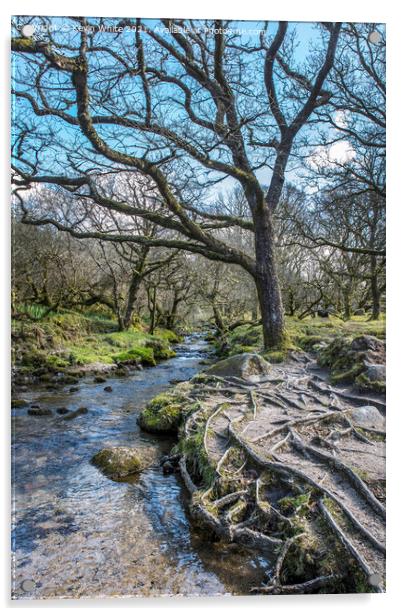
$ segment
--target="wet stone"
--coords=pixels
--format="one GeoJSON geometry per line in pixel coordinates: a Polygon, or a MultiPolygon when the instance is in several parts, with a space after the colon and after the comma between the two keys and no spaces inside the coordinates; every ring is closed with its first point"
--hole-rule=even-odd
{"type": "Polygon", "coordinates": [[[168,461],[165,461],[162,466],[162,470],[164,475],[169,475],[173,473],[174,473],[175,469],[172,463],[168,461]]]}
{"type": "Polygon", "coordinates": [[[29,405],[28,404],[28,402],[26,400],[22,399],[13,399],[11,403],[11,407],[14,408],[18,408],[29,405]]]}
{"type": "Polygon", "coordinates": [[[71,412],[70,409],[69,409],[65,407],[60,407],[56,409],[57,414],[61,415],[65,415],[70,412],[71,412]]]}
{"type": "Polygon", "coordinates": [[[88,408],[84,407],[81,407],[76,410],[71,412],[68,414],[64,415],[64,419],[66,420],[70,420],[75,418],[81,415],[87,414],[88,412],[88,408]]]}
{"type": "Polygon", "coordinates": [[[146,457],[135,448],[123,447],[118,447],[102,449],[92,457],[91,462],[103,472],[104,474],[113,479],[120,479],[139,472],[149,465],[149,460],[147,461],[146,457]]]}
{"type": "Polygon", "coordinates": [[[28,409],[27,414],[31,416],[52,416],[53,413],[50,409],[42,408],[39,406],[32,406],[28,409]]]}

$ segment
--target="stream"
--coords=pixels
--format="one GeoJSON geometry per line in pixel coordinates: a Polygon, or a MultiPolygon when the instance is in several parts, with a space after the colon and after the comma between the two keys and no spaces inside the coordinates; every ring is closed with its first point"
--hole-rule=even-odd
{"type": "Polygon", "coordinates": [[[208,534],[192,526],[187,510],[187,494],[177,474],[164,476],[159,466],[151,467],[130,481],[116,483],[102,475],[90,462],[92,455],[106,446],[132,446],[138,448],[156,448],[159,457],[171,450],[174,440],[143,433],[136,423],[138,413],[150,399],[171,386],[170,381],[188,379],[201,369],[200,362],[207,355],[207,344],[199,335],[192,335],[176,348],[177,356],[154,367],[135,372],[126,377],[108,378],[106,383],[94,383],[94,376],[81,379],[77,391],[70,392],[70,385],[53,391],[38,386],[22,394],[29,404],[36,402],[54,412],[53,416],[27,416],[27,407],[12,410],[13,493],[12,502],[13,597],[21,599],[40,598],[120,597],[182,595],[186,596],[247,594],[251,587],[261,585],[270,566],[264,558],[236,545],[212,541],[208,534]],[[68,421],[54,411],[61,406],[75,410],[83,405],[89,409],[88,413],[68,421]],[[105,385],[113,387],[111,393],[104,392],[105,385]]]}

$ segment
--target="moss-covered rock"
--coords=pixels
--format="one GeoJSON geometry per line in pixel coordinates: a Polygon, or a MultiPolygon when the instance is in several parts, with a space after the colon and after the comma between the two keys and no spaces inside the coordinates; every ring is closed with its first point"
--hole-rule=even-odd
{"type": "MultiPolygon", "coordinates": [[[[295,317],[285,316],[285,335],[281,348],[267,350],[274,353],[289,350],[299,350],[319,352],[324,344],[328,344],[335,336],[348,336],[353,337],[368,335],[381,339],[385,339],[385,321],[382,317],[379,321],[368,321],[365,316],[352,317],[348,322],[334,316],[327,318],[309,317],[302,319],[295,317]]],[[[263,349],[263,343],[262,326],[254,324],[243,324],[228,331],[217,339],[213,337],[218,356],[227,356],[244,352],[254,352],[261,353],[263,349]]]]}
{"type": "Polygon", "coordinates": [[[154,353],[153,349],[148,347],[142,346],[138,346],[130,349],[117,354],[113,356],[113,360],[118,363],[137,363],[135,362],[143,363],[148,365],[155,366],[156,364],[154,353]]]}
{"type": "Polygon", "coordinates": [[[181,382],[172,389],[166,392],[160,394],[151,400],[141,412],[137,421],[141,428],[147,432],[159,434],[177,434],[183,420],[191,413],[199,408],[199,403],[190,401],[192,400],[185,396],[192,387],[191,382],[181,382]]]}
{"type": "Polygon", "coordinates": [[[297,338],[297,343],[303,350],[307,351],[311,351],[318,350],[331,340],[329,338],[321,335],[304,335],[306,336],[301,336],[297,338]]]}
{"type": "Polygon", "coordinates": [[[378,393],[385,393],[386,389],[386,369],[384,364],[374,364],[367,366],[366,370],[357,376],[356,383],[362,391],[374,391],[378,393]]]}
{"type": "Polygon", "coordinates": [[[127,447],[115,447],[113,448],[106,448],[101,450],[91,458],[91,463],[101,470],[107,476],[112,479],[121,479],[139,472],[148,466],[152,463],[151,457],[133,448],[127,447]]]}
{"type": "Polygon", "coordinates": [[[173,344],[183,341],[183,336],[178,333],[178,332],[167,329],[165,329],[157,328],[155,331],[155,335],[158,339],[162,339],[168,343],[173,344]]]}
{"type": "MultiPolygon", "coordinates": [[[[19,368],[23,367],[27,374],[32,375],[34,370],[44,368],[51,374],[61,371],[70,372],[78,367],[84,368],[98,364],[106,365],[111,369],[116,362],[139,365],[143,364],[154,366],[156,361],[173,357],[175,352],[170,349],[170,345],[181,340],[175,332],[158,328],[154,334],[149,334],[146,327],[139,323],[124,331],[118,331],[117,324],[105,315],[67,311],[59,311],[46,316],[38,322],[24,319],[20,319],[12,321],[13,355],[13,364],[19,368]]],[[[25,306],[23,312],[31,312],[25,306]]]]}
{"type": "Polygon", "coordinates": [[[28,409],[27,414],[28,412],[28,415],[40,417],[45,416],[52,416],[53,412],[49,409],[40,407],[41,406],[32,406],[32,407],[28,409]]]}
{"type": "Polygon", "coordinates": [[[169,344],[166,340],[162,339],[155,338],[146,342],[146,348],[152,349],[155,358],[161,360],[167,359],[175,357],[176,353],[170,348],[169,344]]]}
{"type": "Polygon", "coordinates": [[[182,398],[176,394],[171,392],[167,392],[159,395],[151,400],[140,414],[138,419],[138,423],[143,430],[153,433],[165,433],[176,434],[178,430],[182,417],[182,413],[184,402],[182,398]]]}
{"type": "Polygon", "coordinates": [[[26,400],[22,399],[13,399],[11,402],[11,407],[14,408],[20,408],[28,405],[28,403],[26,400]]]}
{"type": "Polygon", "coordinates": [[[80,407],[74,411],[69,412],[68,414],[64,414],[63,419],[67,420],[71,420],[76,418],[77,417],[88,413],[88,408],[84,407],[80,407]]]}
{"type": "Polygon", "coordinates": [[[368,391],[376,391],[381,393],[385,392],[385,343],[374,336],[362,335],[354,338],[350,336],[338,336],[318,353],[318,363],[330,369],[332,383],[344,382],[355,383],[360,389],[368,391]]]}
{"type": "Polygon", "coordinates": [[[207,488],[213,481],[215,474],[215,470],[212,466],[204,447],[204,435],[202,429],[201,429],[187,438],[182,438],[179,442],[177,449],[186,456],[186,465],[193,479],[198,483],[207,488]]]}
{"type": "Polygon", "coordinates": [[[208,375],[227,377],[236,377],[246,379],[251,379],[269,374],[271,367],[269,363],[261,356],[255,353],[244,353],[232,356],[231,356],[218,362],[209,368],[204,372],[208,375]]]}
{"type": "Polygon", "coordinates": [[[284,351],[278,350],[271,350],[273,351],[268,351],[263,354],[264,359],[265,359],[270,363],[274,364],[281,363],[285,361],[287,357],[287,351],[283,350],[284,351]]]}

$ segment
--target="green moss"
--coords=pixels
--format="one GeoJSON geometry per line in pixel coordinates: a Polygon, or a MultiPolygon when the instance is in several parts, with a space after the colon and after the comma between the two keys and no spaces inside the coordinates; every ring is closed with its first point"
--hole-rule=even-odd
{"type": "Polygon", "coordinates": [[[144,462],[136,451],[130,449],[125,447],[119,447],[115,448],[108,448],[100,451],[92,457],[91,462],[100,469],[103,473],[112,478],[122,478],[134,473],[139,472],[144,466],[144,462]]]}
{"type": "Polygon", "coordinates": [[[308,505],[311,497],[311,493],[310,492],[292,496],[288,496],[284,497],[278,501],[279,508],[284,515],[289,515],[294,513],[298,510],[304,512],[308,509],[308,505]]]}
{"type": "Polygon", "coordinates": [[[303,350],[308,351],[312,351],[316,345],[329,340],[327,336],[324,337],[321,335],[314,334],[316,335],[306,335],[297,337],[297,343],[303,350]]]}
{"type": "Polygon", "coordinates": [[[168,359],[175,356],[177,354],[169,347],[169,343],[164,339],[157,338],[146,341],[146,347],[153,350],[154,355],[156,359],[168,359]]]}
{"type": "Polygon", "coordinates": [[[95,337],[87,337],[78,343],[70,346],[69,350],[74,358],[74,363],[83,364],[98,362],[109,364],[116,362],[136,361],[150,365],[155,365],[157,359],[165,359],[174,355],[167,342],[142,331],[137,328],[132,328],[123,332],[113,332],[106,335],[100,334],[95,337]]]}
{"type": "Polygon", "coordinates": [[[195,409],[194,405],[189,404],[184,398],[174,391],[160,394],[151,400],[140,414],[138,420],[140,427],[146,431],[157,433],[177,433],[181,422],[185,415],[195,409]]]}
{"type": "Polygon", "coordinates": [[[211,485],[215,477],[215,470],[211,465],[204,447],[204,433],[201,427],[196,433],[187,438],[180,441],[178,447],[181,452],[186,455],[186,460],[187,468],[193,478],[197,483],[201,483],[203,487],[207,488],[211,485]]]}
{"type": "MultiPolygon", "coordinates": [[[[336,366],[332,366],[331,376],[330,379],[333,384],[336,384],[342,382],[349,382],[349,383],[353,382],[355,378],[359,375],[363,367],[363,364],[354,364],[348,369],[344,371],[340,370],[340,371],[336,370],[336,366]]],[[[337,363],[339,366],[339,362],[334,362],[337,363]]]]}
{"type": "Polygon", "coordinates": [[[274,350],[273,351],[269,351],[263,354],[263,357],[269,362],[274,364],[279,363],[281,363],[285,361],[287,357],[287,351],[274,350]]]}
{"type": "Polygon", "coordinates": [[[373,593],[373,588],[370,584],[366,574],[356,566],[352,570],[352,575],[354,592],[359,593],[373,593]]]}
{"type": "Polygon", "coordinates": [[[367,438],[368,438],[373,441],[381,442],[385,442],[386,439],[385,434],[380,434],[374,433],[368,430],[365,430],[363,427],[359,426],[355,426],[355,430],[356,430],[360,433],[367,438]]]}
{"type": "Polygon", "coordinates": [[[144,332],[140,324],[125,331],[117,331],[117,324],[107,316],[101,313],[81,313],[70,311],[65,311],[51,314],[39,322],[24,320],[13,321],[12,327],[14,343],[13,356],[15,361],[31,370],[40,367],[55,369],[66,369],[75,365],[84,365],[96,363],[112,364],[116,361],[129,361],[133,360],[154,366],[156,360],[166,359],[175,355],[169,345],[179,339],[175,333],[167,330],[158,330],[154,336],[144,332]]]}
{"type": "Polygon", "coordinates": [[[153,349],[152,348],[137,346],[112,356],[113,362],[121,363],[133,361],[137,361],[145,364],[152,365],[156,365],[153,349]]]}
{"type": "MultiPolygon", "coordinates": [[[[295,317],[285,317],[285,335],[281,349],[270,349],[269,351],[303,350],[310,351],[315,350],[314,347],[322,342],[329,343],[335,336],[349,336],[353,338],[359,335],[366,334],[373,335],[381,339],[385,338],[385,321],[382,317],[379,321],[367,321],[367,317],[354,317],[346,322],[335,316],[326,318],[310,317],[301,320],[295,317]]],[[[246,347],[248,352],[253,351],[260,352],[263,348],[262,325],[242,325],[225,334],[224,354],[233,354],[240,352],[240,347],[246,347]]]]}
{"type": "Polygon", "coordinates": [[[183,339],[184,338],[177,333],[171,330],[159,328],[158,327],[155,331],[155,336],[160,339],[164,340],[169,343],[172,344],[178,343],[182,341],[183,339]]]}
{"type": "Polygon", "coordinates": [[[13,399],[11,402],[11,407],[14,408],[18,408],[23,407],[28,405],[28,403],[26,400],[22,399],[13,399]]]}
{"type": "MultiPolygon", "coordinates": [[[[246,455],[243,449],[236,445],[232,445],[228,453],[225,458],[225,463],[221,467],[220,471],[222,476],[225,477],[226,473],[228,473],[230,477],[232,473],[236,473],[241,467],[244,463],[246,458],[246,455]]],[[[221,491],[220,496],[222,496],[225,494],[221,491]]]]}
{"type": "Polygon", "coordinates": [[[246,326],[241,326],[235,329],[230,336],[231,343],[250,347],[255,348],[261,348],[263,339],[262,336],[262,326],[246,326]]]}
{"type": "Polygon", "coordinates": [[[362,391],[374,391],[378,393],[384,394],[386,391],[386,385],[385,381],[375,381],[368,379],[364,373],[360,373],[356,379],[355,382],[359,387],[362,391]]]}
{"type": "Polygon", "coordinates": [[[66,359],[60,356],[56,355],[48,355],[46,358],[46,365],[50,367],[59,368],[64,368],[69,366],[70,362],[66,359]]]}
{"type": "Polygon", "coordinates": [[[205,384],[203,385],[211,384],[215,383],[215,377],[212,375],[207,374],[202,372],[201,372],[192,377],[192,378],[190,382],[193,384],[205,384]]]}
{"type": "Polygon", "coordinates": [[[52,371],[57,371],[70,365],[68,360],[64,357],[53,352],[50,354],[45,351],[31,349],[22,353],[20,357],[20,363],[28,369],[32,371],[40,368],[52,371]]]}
{"type": "Polygon", "coordinates": [[[13,43],[18,51],[33,52],[35,51],[36,43],[33,37],[17,37],[13,38],[13,43]]]}
{"type": "Polygon", "coordinates": [[[227,353],[224,353],[224,355],[230,356],[239,354],[244,353],[253,353],[256,351],[256,347],[254,346],[241,345],[235,344],[230,349],[227,353]]]}
{"type": "MultiPolygon", "coordinates": [[[[366,575],[357,564],[355,560],[340,544],[333,533],[328,532],[328,526],[324,519],[321,518],[321,525],[326,536],[332,543],[332,548],[328,550],[320,565],[320,572],[325,575],[333,572],[339,570],[344,573],[344,579],[337,583],[336,592],[340,593],[343,592],[366,593],[373,592],[373,588],[366,575]]],[[[324,497],[323,502],[333,518],[343,529],[348,528],[353,533],[354,528],[336,503],[330,497],[324,497]]]]}
{"type": "MultiPolygon", "coordinates": [[[[367,359],[370,355],[370,351],[359,346],[361,343],[360,336],[342,335],[336,336],[327,346],[319,351],[318,356],[318,361],[319,365],[330,368],[330,381],[336,384],[341,382],[350,383],[355,383],[361,390],[374,391],[381,393],[385,393],[386,386],[384,381],[375,382],[367,378],[366,373],[365,375],[367,359]],[[355,346],[353,341],[357,341],[359,345],[355,346]]],[[[384,361],[379,353],[380,361],[384,361]]],[[[382,343],[378,342],[379,348],[382,343]]]]}

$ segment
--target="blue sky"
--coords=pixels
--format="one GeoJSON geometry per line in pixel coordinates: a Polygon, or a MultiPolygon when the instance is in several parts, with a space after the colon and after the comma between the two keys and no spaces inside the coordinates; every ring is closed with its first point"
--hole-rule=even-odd
{"type": "MultiPolygon", "coordinates": [[[[21,101],[13,106],[13,117],[17,120],[22,118],[28,123],[32,121],[40,125],[43,135],[53,129],[62,138],[63,143],[69,145],[74,157],[77,150],[89,146],[76,127],[70,126],[61,120],[52,118],[36,118],[27,102],[21,101]]],[[[315,23],[291,23],[288,31],[289,35],[295,29],[297,36],[297,44],[294,58],[297,63],[304,63],[308,57],[311,45],[315,40],[319,40],[321,35],[315,23]]],[[[58,17],[48,17],[45,25],[50,28],[55,39],[60,43],[71,42],[71,36],[74,40],[74,45],[78,43],[80,32],[72,30],[79,25],[68,18],[58,17]]],[[[234,22],[229,23],[231,28],[245,30],[239,38],[243,44],[248,38],[255,39],[255,45],[259,44],[259,34],[251,34],[251,30],[257,30],[263,27],[263,22],[248,21],[234,22]]],[[[47,171],[62,172],[66,161],[61,151],[57,152],[51,148],[42,159],[48,168],[47,171]]],[[[106,46],[117,48],[122,36],[134,38],[134,32],[126,31],[122,34],[118,35],[107,32],[96,34],[96,41],[106,46]]],[[[24,17],[19,20],[19,25],[30,24],[36,26],[38,38],[47,38],[46,32],[40,31],[44,21],[39,17],[24,17]]],[[[141,136],[126,135],[124,145],[137,155],[135,148],[141,136]]],[[[21,56],[13,55],[13,73],[18,74],[26,59],[21,60],[21,56]]],[[[257,172],[261,182],[269,183],[270,171],[267,166],[257,172]]],[[[163,24],[157,20],[146,20],[147,27],[163,28],[163,24]]],[[[220,184],[220,189],[231,188],[235,182],[230,177],[220,184]]],[[[268,29],[268,37],[276,32],[277,22],[270,22],[268,29]]],[[[106,25],[116,24],[121,18],[108,18],[104,20],[106,25]]],[[[57,79],[64,79],[67,87],[69,84],[69,76],[58,73],[57,79]]],[[[193,24],[197,27],[205,25],[205,20],[201,21],[194,20],[193,24]]],[[[71,104],[68,111],[74,115],[75,105],[71,104]]],[[[88,22],[96,22],[99,18],[88,18],[88,22]]],[[[18,84],[17,89],[23,89],[25,85],[18,84]]],[[[25,87],[33,94],[31,86],[25,87]]],[[[26,154],[29,158],[29,146],[26,154]]],[[[67,51],[65,53],[76,53],[67,51]]]]}

